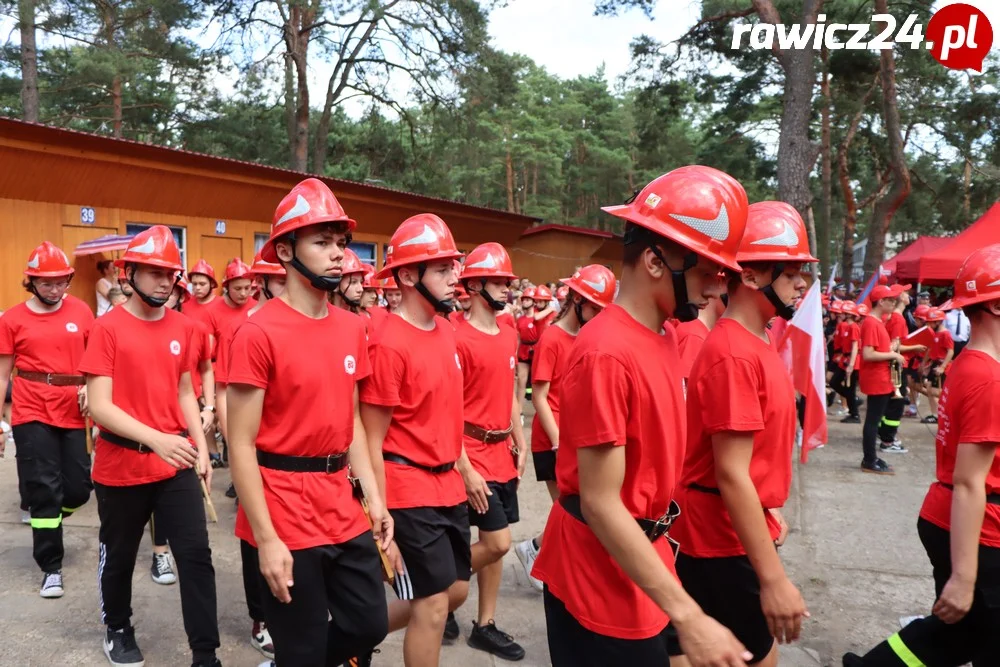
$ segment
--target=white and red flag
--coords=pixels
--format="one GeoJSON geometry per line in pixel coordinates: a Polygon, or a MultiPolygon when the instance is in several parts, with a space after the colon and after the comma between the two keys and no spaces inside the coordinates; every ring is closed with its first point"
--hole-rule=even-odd
{"type": "Polygon", "coordinates": [[[806,398],[800,461],[806,464],[809,451],[826,444],[828,437],[825,391],[825,341],[822,318],[821,285],[815,280],[799,305],[794,316],[788,325],[778,347],[778,352],[788,368],[796,391],[806,398]]]}

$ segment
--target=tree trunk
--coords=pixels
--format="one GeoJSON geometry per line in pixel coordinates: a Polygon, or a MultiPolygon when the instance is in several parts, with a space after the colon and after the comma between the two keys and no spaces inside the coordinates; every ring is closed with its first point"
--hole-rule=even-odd
{"type": "MultiPolygon", "coordinates": [[[[883,120],[889,146],[891,179],[891,185],[887,194],[876,202],[865,255],[864,268],[866,278],[876,272],[884,257],[885,236],[889,230],[893,216],[908,196],[911,186],[910,176],[905,156],[899,115],[893,50],[880,51],[880,73],[882,92],[883,120]]],[[[875,13],[888,13],[887,0],[875,0],[875,13]]]]}
{"type": "Polygon", "coordinates": [[[821,275],[828,276],[831,269],[830,245],[832,208],[832,133],[831,129],[832,99],[829,72],[829,52],[825,47],[822,51],[822,67],[821,92],[823,99],[821,111],[821,200],[819,220],[816,226],[816,256],[820,259],[821,275]]]}
{"type": "Polygon", "coordinates": [[[301,6],[297,3],[289,3],[287,20],[284,27],[284,37],[287,50],[294,65],[295,73],[296,104],[294,118],[294,130],[291,134],[291,153],[290,168],[297,171],[306,171],[308,167],[309,101],[308,74],[308,51],[311,29],[302,29],[315,23],[315,4],[308,7],[301,6]]]}
{"type": "MultiPolygon", "coordinates": [[[[776,54],[785,74],[782,117],[780,127],[777,169],[779,198],[795,207],[805,220],[812,200],[812,194],[809,179],[819,153],[819,148],[809,138],[814,80],[814,56],[811,49],[781,51],[776,48],[776,54]]],[[[782,24],[782,18],[771,0],[753,0],[753,4],[763,23],[782,24]]],[[[816,23],[818,12],[824,0],[802,0],[803,11],[797,23],[816,23]]]]}
{"type": "Polygon", "coordinates": [[[515,212],[514,185],[514,170],[509,145],[509,143],[505,153],[506,184],[507,202],[507,210],[510,212],[515,212]]]}
{"type": "Polygon", "coordinates": [[[965,160],[963,176],[963,194],[963,218],[966,223],[970,221],[970,209],[972,162],[968,157],[965,160]]]}
{"type": "Polygon", "coordinates": [[[22,119],[31,122],[39,122],[39,99],[36,43],[35,0],[19,0],[18,9],[20,36],[21,60],[21,72],[22,84],[21,89],[22,119]]]}
{"type": "MultiPolygon", "coordinates": [[[[817,244],[817,233],[813,209],[811,205],[807,211],[807,216],[805,220],[806,224],[808,237],[811,247],[815,248],[817,244]]],[[[820,275],[826,275],[819,273],[820,266],[815,263],[810,265],[812,273],[814,279],[818,279],[820,275]]]]}
{"type": "Polygon", "coordinates": [[[122,79],[120,75],[116,74],[113,78],[111,91],[112,103],[113,137],[118,138],[123,138],[123,115],[122,92],[122,79]]]}
{"type": "Polygon", "coordinates": [[[854,236],[858,215],[858,207],[850,181],[850,174],[848,164],[848,155],[850,146],[857,131],[866,106],[878,82],[878,75],[867,90],[838,148],[837,160],[838,176],[840,187],[845,204],[845,214],[843,222],[843,239],[841,263],[841,275],[850,281],[853,263],[854,236]]]}
{"type": "Polygon", "coordinates": [[[290,52],[284,55],[285,70],[284,87],[284,98],[286,131],[287,135],[289,150],[289,164],[293,160],[295,141],[295,110],[296,106],[294,64],[290,52]]]}

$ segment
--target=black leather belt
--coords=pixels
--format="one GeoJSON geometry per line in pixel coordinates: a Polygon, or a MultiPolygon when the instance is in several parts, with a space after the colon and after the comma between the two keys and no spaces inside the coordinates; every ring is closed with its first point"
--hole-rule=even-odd
{"type": "MultiPolygon", "coordinates": [[[[988,493],[986,497],[987,503],[995,505],[1000,505],[1000,493],[988,493]]],[[[954,487],[952,484],[941,482],[937,483],[949,490],[954,491],[954,487]]]]}
{"type": "Polygon", "coordinates": [[[717,488],[704,486],[696,483],[692,483],[687,485],[688,488],[700,492],[714,495],[721,496],[721,491],[717,488]]]}
{"type": "Polygon", "coordinates": [[[420,464],[400,455],[388,452],[383,452],[383,457],[384,461],[392,462],[398,464],[416,468],[434,474],[442,474],[451,471],[455,466],[455,462],[452,462],[436,466],[428,466],[420,464]]]}
{"type": "Polygon", "coordinates": [[[332,455],[313,457],[286,455],[263,451],[258,449],[256,453],[258,464],[263,467],[271,469],[291,472],[334,473],[344,469],[348,464],[348,456],[347,452],[332,455]]]}
{"type": "MultiPolygon", "coordinates": [[[[651,543],[667,534],[672,524],[680,514],[680,506],[671,499],[667,512],[658,519],[634,518],[651,543]]],[[[582,523],[587,524],[582,512],[580,495],[563,495],[558,498],[560,503],[567,512],[582,523]]],[[[672,545],[677,545],[675,541],[671,540],[672,545]]],[[[675,555],[678,549],[674,548],[675,555]]]]}
{"type": "MultiPolygon", "coordinates": [[[[142,453],[149,453],[153,450],[147,445],[103,429],[99,430],[99,437],[109,443],[128,449],[142,453]]],[[[187,430],[183,430],[179,435],[186,438],[189,434],[187,430]]]]}

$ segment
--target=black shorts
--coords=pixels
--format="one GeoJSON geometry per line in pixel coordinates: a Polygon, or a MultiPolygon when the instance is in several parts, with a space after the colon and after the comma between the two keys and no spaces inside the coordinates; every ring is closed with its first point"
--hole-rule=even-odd
{"type": "Polygon", "coordinates": [[[556,450],[547,450],[549,451],[532,452],[532,457],[537,481],[556,481],[556,450]]]}
{"type": "Polygon", "coordinates": [[[483,531],[497,531],[502,530],[519,521],[519,510],[517,492],[519,479],[515,478],[505,483],[489,481],[487,485],[492,493],[488,498],[488,508],[486,514],[480,514],[469,506],[469,523],[483,531]]]}
{"type": "Polygon", "coordinates": [[[753,656],[749,664],[760,662],[771,651],[774,641],[761,608],[759,580],[747,556],[712,558],[695,558],[682,553],[677,554],[676,567],[678,576],[685,589],[704,611],[731,630],[753,656]]]}
{"type": "Polygon", "coordinates": [[[905,368],[903,374],[905,380],[909,380],[918,385],[921,384],[922,379],[919,368],[905,368]]]}
{"type": "MultiPolygon", "coordinates": [[[[940,360],[932,360],[928,367],[927,374],[923,376],[923,379],[933,386],[935,383],[935,376],[933,371],[941,366],[943,362],[940,360]]],[[[946,378],[946,374],[940,374],[940,386],[943,387],[946,378]]]]}
{"type": "Polygon", "coordinates": [[[463,503],[452,507],[425,507],[389,510],[395,523],[395,541],[403,558],[406,571],[404,575],[397,576],[396,593],[402,599],[414,599],[425,598],[446,591],[456,580],[469,581],[471,577],[471,535],[467,505],[463,503]]]}
{"type": "Polygon", "coordinates": [[[622,639],[599,634],[584,627],[569,613],[564,604],[545,587],[544,592],[544,604],[550,660],[553,667],[606,667],[610,665],[637,666],[669,664],[669,626],[654,637],[638,640],[622,639]]]}

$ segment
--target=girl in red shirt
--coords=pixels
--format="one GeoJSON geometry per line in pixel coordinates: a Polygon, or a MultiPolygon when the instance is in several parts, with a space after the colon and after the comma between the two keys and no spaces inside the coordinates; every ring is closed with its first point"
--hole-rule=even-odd
{"type": "MultiPolygon", "coordinates": [[[[24,285],[32,298],[9,309],[0,319],[0,396],[6,393],[12,369],[17,369],[18,376],[13,388],[11,425],[16,442],[19,480],[24,489],[30,515],[34,558],[43,573],[40,595],[45,599],[63,596],[62,564],[64,553],[62,522],[88,501],[92,487],[90,474],[91,462],[86,446],[85,421],[80,406],[86,406],[85,379],[77,370],[94,318],[88,306],[77,298],[66,294],[74,273],[65,254],[52,243],[44,242],[33,251],[27,262],[24,285]]],[[[5,443],[0,442],[0,455],[5,443]]]]}
{"type": "Polygon", "coordinates": [[[930,405],[930,414],[924,417],[920,422],[927,424],[938,424],[938,402],[944,382],[947,370],[954,356],[954,344],[951,334],[943,325],[945,315],[943,310],[936,308],[930,308],[926,319],[928,327],[935,333],[934,345],[926,353],[925,357],[924,386],[930,405]]]}

